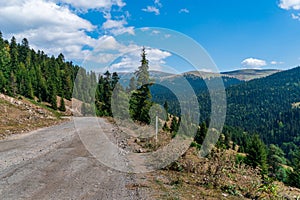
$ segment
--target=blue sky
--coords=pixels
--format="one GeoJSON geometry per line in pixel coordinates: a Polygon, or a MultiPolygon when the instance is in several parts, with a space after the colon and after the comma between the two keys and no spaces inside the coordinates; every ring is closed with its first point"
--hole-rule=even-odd
{"type": "MultiPolygon", "coordinates": [[[[44,50],[48,54],[58,55],[61,51],[67,59],[79,64],[86,65],[90,68],[97,66],[101,68],[107,67],[112,69],[121,71],[138,65],[140,48],[143,44],[138,29],[144,27],[157,27],[172,30],[189,37],[202,46],[216,64],[220,71],[225,71],[246,68],[274,68],[285,69],[298,66],[300,62],[300,0],[226,0],[222,1],[218,0],[89,0],[13,0],[8,2],[0,1],[0,29],[7,40],[14,34],[20,42],[23,37],[29,38],[31,48],[44,50]],[[127,41],[131,37],[131,43],[127,41]]],[[[189,64],[174,52],[154,46],[147,42],[150,38],[144,37],[145,42],[149,56],[150,63],[153,69],[168,71],[172,70],[179,72],[193,70],[193,64],[204,70],[210,70],[210,66],[204,66],[206,62],[189,64]]],[[[180,40],[172,40],[174,49],[186,45],[185,53],[193,55],[194,51],[180,40]]],[[[160,40],[161,44],[166,40],[160,40]]]]}

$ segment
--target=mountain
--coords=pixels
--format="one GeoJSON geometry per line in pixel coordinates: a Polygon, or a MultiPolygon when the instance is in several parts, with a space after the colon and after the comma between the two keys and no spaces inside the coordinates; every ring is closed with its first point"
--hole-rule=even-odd
{"type": "Polygon", "coordinates": [[[235,127],[240,127],[249,132],[254,133],[259,133],[267,144],[275,143],[281,145],[288,145],[286,143],[292,142],[299,146],[300,144],[300,123],[300,110],[298,106],[300,101],[300,67],[296,67],[296,68],[289,70],[276,73],[267,77],[253,80],[234,86],[229,87],[226,91],[227,95],[227,107],[228,105],[226,124],[235,127]]]}
{"type": "MultiPolygon", "coordinates": [[[[120,78],[119,82],[123,87],[127,87],[129,84],[131,78],[135,76],[133,72],[118,72],[118,74],[120,78]]],[[[174,74],[165,72],[157,71],[149,71],[149,76],[150,74],[151,79],[158,80],[165,78],[163,77],[168,77],[175,76],[174,74]]]]}
{"type": "MultiPolygon", "coordinates": [[[[226,75],[222,77],[226,90],[227,100],[227,113],[225,126],[233,127],[239,130],[245,131],[251,134],[258,133],[266,144],[278,144],[284,151],[288,155],[300,145],[300,91],[300,66],[292,69],[275,73],[266,77],[258,78],[248,81],[243,81],[226,75]]],[[[217,78],[215,74],[206,74],[206,78],[201,78],[197,72],[189,72],[182,75],[175,75],[165,77],[151,87],[152,96],[154,101],[162,105],[166,100],[169,105],[169,112],[176,115],[180,116],[179,103],[176,96],[167,88],[183,88],[181,95],[186,95],[187,91],[184,87],[182,76],[186,80],[194,90],[198,98],[199,106],[201,110],[200,118],[200,122],[209,119],[211,102],[209,92],[206,86],[207,81],[215,82],[217,78]]],[[[252,76],[256,72],[261,75],[277,71],[275,70],[257,71],[253,70],[252,76]]]]}
{"type": "Polygon", "coordinates": [[[257,69],[240,69],[242,70],[238,70],[226,72],[223,72],[220,74],[225,75],[231,77],[238,78],[236,79],[248,81],[253,79],[262,78],[273,74],[281,71],[282,70],[272,69],[263,69],[265,70],[257,69]]]}
{"type": "MultiPolygon", "coordinates": [[[[165,72],[157,71],[149,71],[150,78],[155,82],[158,84],[163,84],[168,83],[177,84],[180,88],[182,84],[181,80],[184,78],[190,83],[193,88],[204,89],[207,89],[205,81],[209,80],[210,81],[214,81],[221,77],[223,77],[222,78],[224,82],[224,86],[227,87],[233,85],[238,84],[243,81],[233,77],[218,73],[208,72],[206,72],[192,71],[179,74],[174,74],[165,72]]],[[[119,81],[123,87],[127,87],[131,78],[135,76],[134,73],[130,72],[118,72],[119,78],[120,76],[120,81],[119,81]]],[[[198,90],[196,89],[196,93],[198,90]]]]}

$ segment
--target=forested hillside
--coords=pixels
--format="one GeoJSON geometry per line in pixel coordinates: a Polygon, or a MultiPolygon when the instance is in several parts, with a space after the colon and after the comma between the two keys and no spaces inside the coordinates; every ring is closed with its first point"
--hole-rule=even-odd
{"type": "Polygon", "coordinates": [[[290,143],[294,143],[294,145],[299,146],[300,138],[300,110],[295,104],[300,101],[300,67],[296,68],[275,74],[265,78],[249,81],[237,86],[233,86],[227,89],[227,96],[228,108],[226,124],[230,126],[243,128],[245,130],[251,133],[259,133],[263,139],[268,144],[277,144],[283,148],[286,152],[288,154],[287,146],[294,146],[290,143]]]}
{"type": "Polygon", "coordinates": [[[72,64],[72,62],[66,62],[63,55],[61,54],[56,58],[53,56],[49,57],[42,51],[35,52],[34,50],[30,48],[28,40],[25,37],[20,44],[17,43],[15,38],[13,36],[10,42],[2,39],[2,34],[0,34],[0,88],[1,92],[13,96],[19,94],[31,99],[35,97],[40,101],[44,101],[50,103],[54,109],[57,109],[56,95],[61,96],[67,99],[71,99],[72,95],[73,83],[74,78],[79,68],[79,67],[72,64]]]}

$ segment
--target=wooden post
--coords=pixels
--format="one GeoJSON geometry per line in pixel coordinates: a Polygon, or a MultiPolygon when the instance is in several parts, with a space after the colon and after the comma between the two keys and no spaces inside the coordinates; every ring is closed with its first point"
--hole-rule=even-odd
{"type": "Polygon", "coordinates": [[[158,116],[156,116],[156,135],[155,136],[156,142],[157,144],[158,136],[158,116]]]}

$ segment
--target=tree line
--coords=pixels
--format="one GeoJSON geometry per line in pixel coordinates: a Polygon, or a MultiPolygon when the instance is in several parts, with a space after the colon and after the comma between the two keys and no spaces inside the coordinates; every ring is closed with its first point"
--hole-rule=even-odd
{"type": "Polygon", "coordinates": [[[16,42],[16,38],[12,37],[10,41],[3,39],[1,31],[0,34],[0,92],[12,96],[21,95],[30,99],[35,99],[40,102],[46,102],[50,104],[53,109],[57,109],[57,95],[66,99],[71,100],[74,80],[80,67],[70,62],[65,61],[63,54],[59,54],[58,57],[51,56],[51,58],[42,51],[36,51],[30,48],[28,40],[25,37],[20,44],[16,42]]]}

